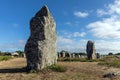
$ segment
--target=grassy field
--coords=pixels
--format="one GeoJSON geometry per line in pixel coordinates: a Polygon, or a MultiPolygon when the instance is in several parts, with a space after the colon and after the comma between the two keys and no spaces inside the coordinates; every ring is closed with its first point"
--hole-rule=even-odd
{"type": "Polygon", "coordinates": [[[120,80],[120,78],[119,77],[110,79],[111,78],[103,78],[103,75],[109,72],[116,71],[120,71],[120,69],[118,68],[110,67],[102,65],[98,65],[99,62],[98,61],[96,62],[82,62],[76,61],[78,62],[74,61],[58,61],[57,65],[59,66],[54,66],[54,65],[49,68],[54,69],[52,70],[44,70],[40,72],[36,73],[27,73],[23,70],[23,67],[27,66],[26,65],[26,59],[22,58],[15,58],[13,59],[12,59],[5,61],[0,62],[0,80],[120,80]],[[65,71],[59,71],[57,71],[61,69],[64,70],[64,68],[66,68],[65,71]]]}
{"type": "Polygon", "coordinates": [[[103,61],[98,63],[100,65],[104,65],[109,67],[113,67],[120,68],[120,58],[115,58],[115,56],[108,56],[104,58],[103,57],[103,61]]]}
{"type": "Polygon", "coordinates": [[[0,61],[5,61],[13,58],[10,56],[0,56],[0,61]]]}

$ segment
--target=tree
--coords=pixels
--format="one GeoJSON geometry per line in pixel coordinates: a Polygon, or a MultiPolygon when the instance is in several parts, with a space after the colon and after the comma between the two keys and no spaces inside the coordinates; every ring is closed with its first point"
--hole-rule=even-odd
{"type": "Polygon", "coordinates": [[[0,55],[2,55],[2,52],[0,50],[0,55]]]}
{"type": "Polygon", "coordinates": [[[116,53],[115,55],[120,55],[120,53],[116,53]]]}
{"type": "Polygon", "coordinates": [[[19,55],[19,57],[23,57],[24,56],[24,52],[19,50],[14,52],[17,52],[19,55]]]}
{"type": "Polygon", "coordinates": [[[4,56],[11,56],[11,53],[9,52],[4,52],[4,56]]]}
{"type": "Polygon", "coordinates": [[[109,53],[107,54],[109,55],[113,55],[113,53],[111,52],[109,53]]]}
{"type": "Polygon", "coordinates": [[[82,56],[88,55],[84,52],[81,52],[77,54],[82,55],[84,55],[82,56]]]}

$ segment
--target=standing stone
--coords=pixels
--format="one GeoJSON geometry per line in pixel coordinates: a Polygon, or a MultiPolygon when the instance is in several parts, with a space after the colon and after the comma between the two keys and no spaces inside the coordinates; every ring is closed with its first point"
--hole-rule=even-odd
{"type": "Polygon", "coordinates": [[[75,54],[73,52],[72,54],[72,58],[75,58],[75,54]]]}
{"type": "Polygon", "coordinates": [[[101,58],[100,57],[100,54],[98,53],[96,53],[97,59],[101,58]]]}
{"type": "Polygon", "coordinates": [[[81,58],[80,54],[79,56],[78,54],[78,58],[81,58]]]}
{"type": "Polygon", "coordinates": [[[66,54],[64,51],[63,52],[62,50],[61,54],[64,59],[66,54]]]}
{"type": "Polygon", "coordinates": [[[94,42],[90,41],[87,42],[86,50],[88,59],[96,59],[96,50],[95,49],[94,42]]]}
{"type": "Polygon", "coordinates": [[[69,53],[69,58],[71,58],[71,53],[69,51],[68,55],[69,53]]]}
{"type": "Polygon", "coordinates": [[[58,52],[58,58],[62,57],[61,56],[60,52],[59,54],[58,52]]]}
{"type": "Polygon", "coordinates": [[[25,50],[27,61],[27,67],[28,71],[33,70],[40,70],[44,68],[53,64],[56,64],[57,62],[57,55],[56,40],[56,24],[52,16],[51,15],[49,10],[47,6],[43,6],[41,10],[37,12],[35,16],[31,19],[30,24],[30,29],[31,33],[29,39],[28,39],[26,44],[25,46],[25,50]]]}

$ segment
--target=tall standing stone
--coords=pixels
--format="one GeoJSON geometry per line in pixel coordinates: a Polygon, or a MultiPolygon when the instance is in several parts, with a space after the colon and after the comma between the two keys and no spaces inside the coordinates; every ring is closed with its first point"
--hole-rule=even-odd
{"type": "Polygon", "coordinates": [[[87,43],[86,50],[88,59],[96,59],[96,52],[94,42],[89,40],[87,43]]]}
{"type": "Polygon", "coordinates": [[[73,52],[72,54],[72,58],[75,58],[75,54],[73,52]]]}
{"type": "Polygon", "coordinates": [[[56,40],[56,24],[47,6],[43,6],[41,10],[37,12],[35,16],[31,19],[30,24],[30,31],[31,33],[29,39],[28,39],[26,44],[25,46],[25,50],[27,61],[27,69],[30,70],[40,70],[44,68],[53,64],[56,64],[57,62],[57,55],[56,40]]]}
{"type": "Polygon", "coordinates": [[[78,54],[78,58],[81,58],[80,54],[79,56],[78,54]]]}
{"type": "Polygon", "coordinates": [[[66,56],[66,54],[63,50],[62,55],[62,57],[65,58],[66,56]]]}

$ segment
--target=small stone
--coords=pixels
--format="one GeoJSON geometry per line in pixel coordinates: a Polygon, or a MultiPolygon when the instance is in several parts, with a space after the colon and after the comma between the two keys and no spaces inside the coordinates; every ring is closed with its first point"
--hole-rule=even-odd
{"type": "Polygon", "coordinates": [[[86,50],[88,59],[96,59],[96,52],[94,42],[89,40],[87,43],[86,50]]]}

